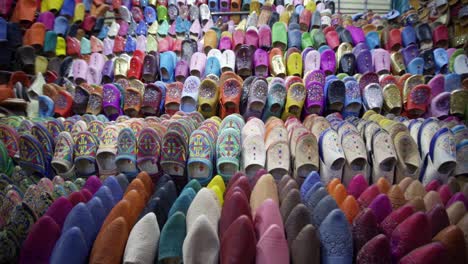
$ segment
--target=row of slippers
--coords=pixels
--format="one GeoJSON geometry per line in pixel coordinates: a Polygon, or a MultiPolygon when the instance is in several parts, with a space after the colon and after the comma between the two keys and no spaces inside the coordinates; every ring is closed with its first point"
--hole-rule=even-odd
{"type": "MultiPolygon", "coordinates": [[[[308,58],[314,62],[310,67],[321,66],[323,70],[333,72],[337,71],[352,75],[356,72],[364,73],[368,71],[389,72],[400,75],[406,72],[430,75],[440,72],[445,73],[449,71],[461,74],[467,72],[467,66],[463,56],[457,59],[453,55],[455,48],[448,49],[448,30],[443,24],[434,29],[434,41],[430,25],[422,24],[415,28],[408,26],[401,29],[384,30],[380,33],[371,29],[364,29],[354,26],[329,26],[324,29],[315,28],[308,32],[301,32],[297,23],[290,24],[289,29],[283,22],[276,22],[272,26],[262,25],[257,29],[256,25],[238,25],[235,30],[221,32],[216,26],[208,29],[198,43],[198,36],[193,39],[176,39],[175,35],[160,34],[159,37],[140,35],[136,37],[130,36],[126,38],[120,36],[105,37],[104,42],[93,36],[89,39],[85,37],[79,39],[72,37],[57,37],[56,33],[47,34],[39,32],[33,26],[30,30],[34,30],[30,35],[40,39],[26,42],[17,51],[19,65],[23,65],[23,70],[44,72],[48,70],[48,58],[35,55],[34,47],[47,43],[43,53],[60,56],[80,56],[86,58],[93,53],[99,53],[109,57],[121,54],[127,55],[127,63],[130,63],[130,56],[136,51],[143,53],[174,51],[181,59],[178,64],[186,63],[185,67],[179,66],[179,71],[184,71],[186,66],[191,63],[193,54],[198,54],[197,60],[204,60],[200,53],[208,54],[211,49],[234,51],[241,59],[228,60],[233,52],[228,52],[224,61],[219,54],[218,62],[219,68],[230,66],[236,61],[239,69],[247,68],[250,72],[260,66],[268,69],[259,69],[256,75],[267,77],[269,65],[271,75],[286,74],[277,72],[268,58],[268,49],[277,48],[288,54],[299,53],[304,50],[302,58],[313,48],[319,51],[322,55],[312,53],[308,58]],[[336,55],[330,52],[326,50],[337,51],[336,55]],[[250,49],[239,49],[244,45],[250,49]],[[251,59],[254,54],[257,59],[251,59]]],[[[138,68],[131,73],[140,77],[145,64],[143,59],[144,55],[140,55],[133,63],[138,68]]],[[[302,75],[302,66],[293,67],[295,63],[286,63],[292,66],[286,73],[302,75]]],[[[92,65],[95,71],[101,72],[102,65],[92,65]]],[[[196,35],[202,30],[199,28],[190,33],[196,35]]],[[[176,64],[169,69],[174,71],[176,64]]],[[[173,77],[171,79],[163,81],[174,81],[173,77]]]]}
{"type": "MultiPolygon", "coordinates": [[[[285,119],[292,115],[299,118],[312,114],[322,115],[334,112],[341,112],[344,117],[353,116],[359,117],[366,111],[371,109],[377,112],[408,116],[412,118],[423,117],[445,118],[451,114],[461,118],[466,117],[466,107],[468,98],[467,89],[461,89],[461,79],[459,74],[436,75],[429,80],[422,75],[405,74],[398,79],[391,75],[379,75],[373,72],[351,76],[344,74],[328,75],[322,70],[310,70],[303,79],[297,76],[289,76],[284,80],[278,77],[266,78],[251,76],[244,80],[232,71],[226,71],[219,75],[210,74],[202,80],[196,76],[190,76],[173,83],[166,84],[159,81],[147,84],[135,79],[120,78],[114,83],[108,83],[101,86],[87,84],[81,77],[75,76],[79,86],[67,85],[61,86],[47,82],[40,73],[32,84],[24,73],[17,72],[11,76],[9,84],[0,90],[10,91],[3,94],[6,98],[1,105],[8,106],[15,106],[18,111],[31,117],[37,115],[43,119],[55,116],[68,117],[74,113],[81,115],[86,113],[96,115],[104,113],[111,121],[124,114],[131,117],[147,116],[172,115],[178,111],[189,113],[198,111],[206,118],[219,114],[221,118],[234,113],[242,114],[245,118],[256,117],[266,121],[273,116],[285,119]],[[27,104],[18,105],[15,100],[31,101],[27,104]]],[[[81,62],[75,61],[74,65],[77,72],[83,69],[81,62]]]]}
{"type": "MultiPolygon", "coordinates": [[[[264,48],[273,46],[302,48],[313,46],[318,49],[322,45],[334,49],[338,46],[339,42],[360,43],[368,43],[370,48],[385,47],[390,51],[397,51],[403,45],[416,44],[421,43],[422,49],[431,48],[434,40],[435,46],[448,47],[449,34],[446,26],[442,22],[434,26],[434,38],[431,27],[425,22],[414,29],[412,26],[405,27],[400,34],[400,29],[382,30],[382,46],[377,30],[382,29],[382,25],[374,23],[362,28],[353,26],[349,22],[350,17],[337,17],[331,20],[329,16],[333,13],[329,9],[321,10],[315,10],[315,5],[306,8],[298,2],[295,8],[291,4],[285,8],[279,5],[276,12],[268,11],[268,7],[263,8],[259,16],[254,12],[238,26],[236,30],[231,26],[230,33],[222,34],[220,28],[209,28],[214,25],[211,19],[202,19],[203,23],[208,22],[204,27],[205,35],[199,49],[207,50],[218,47],[218,42],[223,44],[219,49],[233,49],[244,42],[244,37],[249,45],[256,47],[262,46],[259,41],[271,40],[264,48]],[[328,18],[329,24],[320,24],[324,17],[328,18]],[[268,28],[260,29],[260,25],[269,24],[268,28]],[[286,33],[286,26],[289,22],[290,33],[286,33]],[[309,36],[309,23],[314,28],[309,36]],[[373,32],[369,36],[368,42],[365,33],[373,32]],[[392,40],[391,44],[387,45],[387,39],[392,40]],[[323,32],[317,29],[321,27],[325,28],[323,32]],[[342,20],[345,27],[339,26],[342,20]],[[303,35],[300,29],[307,32],[303,35]],[[287,41],[290,34],[291,41],[287,41]],[[325,32],[327,36],[325,41],[325,32]]],[[[151,23],[153,27],[150,31],[162,38],[160,53],[167,50],[186,51],[197,45],[196,41],[200,37],[201,27],[199,20],[195,19],[194,25],[190,26],[190,22],[185,18],[178,17],[170,28],[166,20],[160,26],[154,22],[156,15],[154,7],[146,7],[149,11],[144,13],[149,19],[143,20],[141,11],[135,13],[135,19],[126,7],[114,7],[122,14],[119,23],[114,21],[110,27],[101,23],[102,31],[98,35],[103,39],[107,36],[105,43],[93,36],[89,38],[84,37],[85,32],[77,33],[79,24],[83,19],[74,19],[75,26],[67,37],[68,21],[65,16],[59,16],[55,22],[53,13],[47,12],[37,18],[42,22],[37,22],[25,33],[24,46],[18,53],[20,64],[30,68],[31,60],[34,64],[34,54],[28,45],[44,48],[44,53],[59,55],[85,55],[93,52],[106,50],[105,55],[116,53],[127,52],[131,53],[137,49],[149,51],[156,51],[157,47],[156,38],[141,38],[137,41],[132,35],[145,36],[148,31],[146,23],[151,23]],[[191,32],[195,39],[195,43],[188,42],[185,49],[182,39],[176,40],[167,37],[168,33],[174,37],[178,34],[182,36],[185,32],[191,32]],[[128,21],[139,20],[140,24],[128,27],[128,21]],[[126,41],[123,37],[128,35],[128,28],[132,31],[126,41]],[[145,47],[147,42],[151,44],[149,50],[145,47]]],[[[92,18],[82,25],[89,33],[94,27],[92,18]]],[[[4,32],[15,30],[6,30],[10,26],[3,20],[4,32]]],[[[47,59],[41,56],[39,61],[43,64],[47,59]]],[[[435,64],[431,61],[426,63],[431,67],[435,64]]],[[[421,61],[417,60],[414,64],[420,66],[421,61]]],[[[461,47],[463,42],[453,46],[461,47]]],[[[208,5],[202,5],[207,9],[208,5]]],[[[15,47],[22,45],[17,43],[15,47]]],[[[80,6],[84,8],[82,2],[80,6]]]]}
{"type": "Polygon", "coordinates": [[[89,115],[81,120],[77,117],[64,120],[56,119],[34,123],[28,120],[4,119],[5,124],[0,125],[2,143],[0,149],[6,158],[2,160],[3,171],[11,176],[16,161],[28,173],[48,177],[59,175],[72,180],[76,175],[85,177],[98,174],[103,178],[120,172],[135,176],[140,171],[147,171],[154,179],[163,172],[178,178],[177,184],[180,189],[189,179],[197,179],[202,183],[208,182],[214,174],[220,174],[226,181],[239,169],[251,177],[258,168],[266,168],[277,180],[283,175],[289,173],[300,183],[311,170],[319,170],[325,183],[337,177],[347,184],[358,173],[364,174],[369,182],[377,182],[382,176],[390,182],[399,182],[406,176],[418,178],[426,185],[434,179],[445,183],[450,175],[464,175],[468,173],[464,158],[468,145],[467,128],[455,119],[443,121],[433,118],[408,120],[401,117],[386,117],[369,110],[361,119],[353,117],[344,120],[338,113],[325,117],[310,115],[302,123],[292,116],[285,121],[272,116],[265,124],[259,118],[250,118],[246,124],[240,115],[230,115],[223,120],[213,117],[204,121],[202,116],[196,112],[188,116],[181,112],[168,119],[148,118],[144,120],[122,116],[114,123],[103,122],[89,115]]]}
{"type": "Polygon", "coordinates": [[[94,176],[89,178],[80,192],[75,192],[67,198],[58,198],[36,222],[37,217],[28,210],[28,202],[20,203],[14,210],[27,212],[20,216],[16,214],[9,220],[10,225],[20,219],[26,219],[23,232],[3,232],[3,242],[9,242],[10,236],[21,234],[24,241],[21,251],[20,263],[27,263],[33,259],[53,263],[60,263],[71,256],[79,263],[87,261],[91,263],[115,263],[137,261],[152,262],[158,254],[158,260],[182,260],[186,263],[219,263],[289,263],[290,259],[295,263],[323,262],[340,260],[345,263],[373,261],[378,256],[381,263],[392,263],[392,258],[404,263],[438,263],[447,256],[457,264],[466,261],[466,240],[464,236],[468,230],[466,208],[468,201],[466,195],[467,186],[453,178],[445,186],[435,181],[424,188],[419,181],[408,178],[393,186],[382,178],[375,184],[369,186],[362,175],[356,175],[346,188],[337,178],[326,185],[315,171],[310,173],[302,185],[286,174],[277,184],[273,176],[260,169],[252,179],[241,173],[236,173],[226,186],[221,176],[214,177],[205,189],[195,180],[190,181],[177,197],[175,183],[167,176],[163,176],[154,189],[150,177],[143,171],[129,185],[125,177],[109,177],[102,183],[94,176]]]}

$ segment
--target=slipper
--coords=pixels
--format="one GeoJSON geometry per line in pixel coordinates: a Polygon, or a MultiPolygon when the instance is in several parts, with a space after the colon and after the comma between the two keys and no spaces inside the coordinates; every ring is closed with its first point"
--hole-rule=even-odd
{"type": "Polygon", "coordinates": [[[455,115],[460,117],[464,116],[466,117],[466,107],[466,103],[468,100],[468,93],[466,93],[466,90],[459,89],[451,92],[450,109],[450,114],[455,115]]]}
{"type": "Polygon", "coordinates": [[[283,59],[283,52],[278,48],[273,48],[270,52],[269,56],[270,64],[270,71],[272,75],[276,77],[285,78],[286,76],[286,68],[283,59]]]}
{"type": "Polygon", "coordinates": [[[324,89],[324,92],[325,102],[327,105],[327,110],[330,111],[336,111],[340,112],[344,106],[345,100],[346,91],[345,90],[346,88],[344,82],[340,80],[334,79],[335,80],[330,79],[332,80],[326,82],[324,89]]]}
{"type": "Polygon", "coordinates": [[[103,87],[103,111],[106,115],[108,117],[112,120],[114,120],[123,113],[120,105],[121,101],[121,93],[119,89],[113,84],[105,84],[103,87]]]}
{"type": "Polygon", "coordinates": [[[263,140],[263,136],[259,134],[254,134],[250,133],[246,133],[246,138],[243,138],[242,154],[243,152],[242,158],[242,162],[243,170],[249,178],[253,178],[258,170],[265,167],[266,156],[266,152],[265,145],[263,140]]]}
{"type": "Polygon", "coordinates": [[[362,90],[363,101],[364,103],[364,110],[372,110],[378,113],[380,113],[381,110],[383,105],[383,98],[382,89],[378,83],[372,83],[368,85],[362,90]]]}
{"type": "Polygon", "coordinates": [[[253,82],[251,87],[249,91],[248,100],[245,113],[244,114],[244,118],[247,120],[252,117],[261,118],[263,110],[266,104],[268,88],[268,84],[266,80],[262,78],[256,78],[253,82]]]}
{"type": "Polygon", "coordinates": [[[317,171],[319,167],[319,157],[314,153],[318,153],[318,147],[316,138],[310,132],[302,133],[294,141],[294,134],[290,141],[293,145],[293,142],[298,142],[294,149],[291,150],[294,158],[294,178],[300,183],[302,183],[308,174],[312,171],[317,171]]]}
{"type": "Polygon", "coordinates": [[[372,150],[371,154],[372,160],[372,181],[376,182],[382,177],[391,183],[394,179],[394,175],[395,167],[397,160],[397,155],[391,138],[389,134],[384,130],[378,130],[373,134],[371,139],[372,145],[372,150]]]}
{"type": "Polygon", "coordinates": [[[74,162],[75,167],[78,174],[84,176],[94,175],[96,172],[96,154],[98,147],[98,140],[94,135],[89,132],[80,132],[75,136],[75,140],[74,157],[75,157],[74,162]]]}
{"type": "Polygon", "coordinates": [[[16,130],[9,126],[4,124],[0,124],[0,139],[6,148],[9,156],[12,158],[16,156],[19,150],[19,141],[18,143],[19,138],[19,134],[16,130]]]}
{"type": "Polygon", "coordinates": [[[415,117],[419,117],[427,111],[427,106],[429,102],[431,95],[431,91],[430,86],[422,84],[420,84],[411,89],[411,91],[408,95],[406,110],[409,116],[415,117]]]}
{"type": "Polygon", "coordinates": [[[197,109],[198,93],[198,88],[200,85],[200,80],[198,77],[194,76],[190,76],[185,80],[183,89],[181,97],[180,110],[187,113],[196,111],[197,109]]]}
{"type": "Polygon", "coordinates": [[[170,82],[174,81],[174,71],[176,64],[176,55],[174,52],[168,51],[160,54],[160,65],[162,81],[165,82],[170,82]]]}
{"type": "Polygon", "coordinates": [[[345,158],[344,153],[341,147],[341,144],[338,140],[338,135],[335,131],[329,128],[321,132],[318,140],[320,160],[320,173],[322,180],[326,183],[330,182],[333,178],[341,179],[342,175],[343,167],[345,163],[345,158]]]}
{"type": "Polygon", "coordinates": [[[199,92],[199,104],[198,111],[206,118],[208,118],[215,115],[217,111],[217,107],[219,92],[218,86],[215,81],[209,79],[205,79],[200,83],[199,92]]]}
{"type": "Polygon", "coordinates": [[[382,93],[384,102],[383,109],[386,113],[391,113],[399,116],[402,111],[402,103],[400,91],[396,85],[394,84],[388,84],[383,87],[382,93]]]}
{"type": "Polygon", "coordinates": [[[52,159],[51,164],[57,174],[62,176],[68,179],[72,178],[74,175],[74,143],[75,143],[70,133],[66,132],[61,132],[58,136],[56,143],[54,155],[52,159]]]}
{"type": "Polygon", "coordinates": [[[346,80],[346,77],[345,79],[346,94],[345,96],[344,107],[343,112],[344,116],[354,116],[358,117],[359,114],[361,109],[362,105],[361,91],[360,91],[358,82],[357,82],[353,79],[346,80]]]}
{"type": "Polygon", "coordinates": [[[212,174],[213,170],[213,165],[212,163],[215,149],[213,145],[210,141],[210,136],[205,132],[200,130],[196,130],[191,136],[189,146],[189,150],[188,169],[190,177],[199,181],[201,185],[206,185],[211,179],[212,174]]]}
{"type": "Polygon", "coordinates": [[[216,163],[218,173],[226,180],[230,179],[239,169],[239,158],[241,150],[240,147],[240,131],[232,128],[226,128],[221,130],[217,140],[216,150],[217,156],[217,165],[216,163]]]}
{"type": "Polygon", "coordinates": [[[173,83],[169,83],[166,88],[166,89],[165,108],[166,113],[170,115],[174,115],[180,108],[180,104],[183,87],[183,84],[180,82],[175,82],[173,83]]]}
{"type": "Polygon", "coordinates": [[[239,75],[240,76],[245,78],[251,75],[252,75],[252,67],[253,61],[252,57],[251,50],[248,45],[242,45],[237,49],[236,54],[236,71],[239,75]]]}
{"type": "Polygon", "coordinates": [[[341,142],[346,159],[346,161],[343,172],[343,184],[348,185],[351,180],[355,175],[359,174],[366,175],[367,165],[367,156],[365,144],[362,138],[357,131],[349,130],[342,133],[341,138],[341,142]]]}
{"type": "Polygon", "coordinates": [[[403,75],[406,71],[406,69],[402,53],[398,51],[391,54],[390,59],[391,59],[391,63],[392,73],[395,75],[403,75]]]}
{"type": "Polygon", "coordinates": [[[158,179],[161,170],[159,166],[161,143],[161,138],[155,130],[151,128],[144,128],[138,136],[137,141],[137,161],[136,159],[137,166],[141,171],[145,171],[149,174],[152,179],[158,179]]]}
{"type": "MultiPolygon", "coordinates": [[[[222,81],[221,79],[220,85],[221,89],[220,102],[221,106],[220,113],[220,118],[224,118],[229,115],[235,113],[239,113],[240,98],[242,94],[241,89],[242,91],[242,81],[235,78],[230,78],[222,81]]],[[[223,79],[223,75],[222,78],[223,79]]]]}
{"type": "Polygon", "coordinates": [[[184,140],[184,135],[178,131],[174,130],[168,130],[164,136],[162,142],[161,146],[162,152],[160,164],[164,172],[172,176],[175,181],[179,189],[186,184],[187,180],[183,177],[185,174],[185,166],[187,157],[188,147],[188,140],[184,140]]]}
{"type": "Polygon", "coordinates": [[[307,93],[306,106],[304,109],[306,114],[320,114],[323,112],[324,108],[323,106],[324,102],[324,95],[323,86],[320,82],[312,81],[307,83],[307,93]]]}
{"type": "Polygon", "coordinates": [[[290,164],[290,156],[289,145],[288,141],[287,132],[285,128],[280,126],[276,129],[272,129],[270,133],[268,130],[265,136],[266,140],[265,145],[267,150],[267,154],[266,167],[269,172],[277,181],[286,174],[290,173],[289,172],[290,164]]]}
{"type": "Polygon", "coordinates": [[[268,61],[268,54],[265,50],[261,49],[257,49],[254,54],[254,60],[253,58],[255,74],[256,76],[265,78],[268,77],[269,62],[268,61]]]}
{"type": "Polygon", "coordinates": [[[303,84],[301,83],[293,83],[288,89],[287,94],[285,108],[282,115],[282,119],[285,120],[290,116],[295,116],[299,119],[306,96],[306,90],[303,84]]]}
{"type": "Polygon", "coordinates": [[[137,140],[133,131],[129,128],[125,128],[120,131],[118,137],[117,154],[115,160],[117,168],[119,171],[131,177],[135,177],[137,175],[138,171],[137,167],[136,154],[137,140]]]}
{"type": "Polygon", "coordinates": [[[267,104],[265,108],[264,112],[262,116],[262,120],[264,121],[268,120],[271,116],[280,117],[282,112],[286,97],[286,88],[282,79],[278,82],[271,82],[269,85],[267,99],[267,104]]]}
{"type": "Polygon", "coordinates": [[[116,174],[117,169],[115,161],[116,156],[117,152],[117,146],[119,131],[116,126],[107,126],[103,131],[102,135],[101,142],[96,153],[96,162],[98,166],[100,177],[105,179],[106,177],[111,176],[116,174]]]}
{"type": "Polygon", "coordinates": [[[287,44],[287,32],[285,24],[280,22],[277,22],[273,24],[272,29],[272,46],[280,49],[281,50],[286,50],[287,44]]]}
{"type": "Polygon", "coordinates": [[[421,47],[420,46],[421,50],[424,50],[431,49],[433,45],[432,35],[432,31],[430,27],[427,23],[422,23],[415,28],[416,30],[416,35],[421,47]]]}
{"type": "Polygon", "coordinates": [[[417,150],[418,148],[417,144],[409,134],[408,132],[397,132],[393,137],[394,144],[397,154],[397,164],[395,172],[396,182],[400,182],[403,178],[407,177],[416,178],[419,172],[420,160],[419,154],[417,150]]]}
{"type": "Polygon", "coordinates": [[[424,160],[423,169],[422,167],[420,178],[424,186],[433,180],[436,179],[442,183],[445,183],[450,175],[456,167],[456,161],[455,142],[453,139],[453,133],[447,128],[442,128],[436,132],[432,138],[430,143],[429,156],[424,160]]]}

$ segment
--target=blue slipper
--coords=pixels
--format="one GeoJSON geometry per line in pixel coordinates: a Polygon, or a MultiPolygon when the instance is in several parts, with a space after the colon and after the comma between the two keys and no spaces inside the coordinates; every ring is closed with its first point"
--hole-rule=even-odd
{"type": "Polygon", "coordinates": [[[109,187],[105,186],[101,186],[98,191],[93,196],[99,198],[107,215],[112,209],[116,203],[116,201],[114,201],[114,196],[113,198],[111,190],[109,187]]]}
{"type": "Polygon", "coordinates": [[[103,186],[106,186],[111,190],[114,201],[116,203],[122,199],[123,195],[123,191],[120,186],[119,182],[117,180],[114,176],[110,176],[103,182],[103,186]]]}
{"type": "Polygon", "coordinates": [[[96,233],[97,234],[101,227],[107,215],[106,208],[105,210],[104,206],[99,197],[93,197],[86,205],[94,220],[96,233]]]}
{"type": "Polygon", "coordinates": [[[66,219],[63,226],[62,231],[64,233],[73,227],[78,227],[82,231],[88,250],[91,248],[96,237],[98,230],[92,215],[89,210],[84,203],[79,203],[71,210],[66,219]]]}
{"type": "Polygon", "coordinates": [[[311,171],[304,181],[300,188],[301,196],[302,197],[304,198],[308,192],[316,183],[320,182],[320,175],[315,171],[311,171]]]}
{"type": "Polygon", "coordinates": [[[321,226],[319,227],[319,231],[321,239],[321,255],[322,263],[327,264],[353,264],[353,243],[351,231],[346,217],[340,209],[336,209],[331,211],[323,221],[321,226]]]}
{"type": "Polygon", "coordinates": [[[72,227],[61,235],[60,239],[57,242],[51,256],[50,261],[51,264],[72,263],[74,264],[85,263],[87,262],[88,252],[89,251],[83,234],[79,227],[72,227]]]}
{"type": "Polygon", "coordinates": [[[315,207],[312,212],[312,221],[314,225],[314,226],[318,227],[322,224],[323,220],[327,217],[329,213],[335,209],[339,208],[336,202],[332,196],[328,195],[323,198],[320,201],[315,207]]]}

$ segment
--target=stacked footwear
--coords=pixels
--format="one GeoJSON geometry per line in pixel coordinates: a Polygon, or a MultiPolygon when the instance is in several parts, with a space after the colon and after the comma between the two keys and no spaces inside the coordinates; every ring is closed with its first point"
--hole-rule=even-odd
{"type": "Polygon", "coordinates": [[[72,1],[38,4],[33,0],[22,0],[15,6],[6,3],[1,14],[9,20],[0,20],[0,38],[0,47],[5,48],[5,54],[0,59],[0,68],[7,71],[3,79],[1,104],[5,113],[11,115],[11,111],[32,117],[71,116],[75,114],[105,114],[111,121],[123,114],[131,117],[172,115],[179,110],[185,112],[200,111],[206,119],[217,114],[222,118],[237,112],[246,118],[253,117],[262,118],[265,123],[270,116],[286,118],[292,115],[301,118],[313,113],[322,114],[340,112],[345,116],[359,116],[368,109],[384,113],[402,114],[411,118],[430,117],[444,118],[451,115],[466,119],[466,92],[468,67],[464,47],[466,43],[465,21],[468,9],[463,1],[422,2],[412,1],[406,10],[393,11],[381,16],[370,11],[352,16],[336,13],[334,2],[297,1],[292,4],[279,1],[258,2],[240,1],[229,2],[143,1],[116,3],[105,1],[78,3],[72,1]],[[247,16],[224,16],[214,19],[209,12],[250,10],[247,16]],[[36,19],[35,11],[40,11],[36,19]]]}

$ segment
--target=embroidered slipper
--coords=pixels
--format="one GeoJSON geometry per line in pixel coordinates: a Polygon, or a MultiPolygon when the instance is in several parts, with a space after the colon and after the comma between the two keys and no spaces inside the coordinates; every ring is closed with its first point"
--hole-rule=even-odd
{"type": "Polygon", "coordinates": [[[366,147],[365,143],[357,131],[353,130],[345,130],[341,135],[341,142],[345,156],[347,161],[345,164],[343,174],[343,184],[348,185],[351,180],[355,175],[360,174],[364,175],[366,178],[367,170],[367,158],[366,147]]]}
{"type": "Polygon", "coordinates": [[[75,137],[74,154],[75,160],[74,158],[74,163],[77,173],[82,176],[88,176],[96,174],[96,166],[95,161],[96,153],[98,148],[98,144],[99,144],[97,139],[94,135],[89,132],[79,132],[75,137]]]}
{"type": "Polygon", "coordinates": [[[270,67],[270,73],[275,77],[285,78],[286,76],[286,69],[283,58],[283,53],[281,49],[277,48],[273,48],[270,52],[269,55],[270,67]]]}
{"type": "Polygon", "coordinates": [[[114,84],[105,84],[103,87],[103,111],[106,116],[111,120],[114,120],[119,116],[123,114],[122,110],[120,106],[121,100],[121,96],[122,96],[119,88],[114,84]]]}
{"type": "Polygon", "coordinates": [[[300,183],[302,183],[308,174],[312,171],[317,171],[319,167],[319,163],[318,148],[317,140],[313,134],[309,132],[310,133],[304,133],[297,138],[297,146],[295,147],[294,162],[294,178],[300,183]]]}
{"type": "Polygon", "coordinates": [[[135,134],[131,128],[125,128],[120,131],[118,135],[117,154],[115,158],[116,167],[118,171],[132,178],[136,176],[138,172],[137,165],[136,155],[137,147],[137,140],[135,134]]]}
{"type": "Polygon", "coordinates": [[[190,76],[185,80],[182,92],[181,99],[180,110],[187,113],[196,111],[197,109],[198,97],[199,92],[198,89],[200,85],[200,80],[198,77],[194,76],[190,76]]]}
{"type": "Polygon", "coordinates": [[[273,81],[269,83],[267,99],[267,104],[265,107],[264,112],[262,116],[262,120],[264,121],[268,120],[271,116],[280,117],[285,103],[286,98],[286,94],[287,94],[285,85],[283,79],[277,78],[279,79],[273,79],[273,81]]]}
{"type": "Polygon", "coordinates": [[[180,189],[186,184],[187,180],[184,176],[185,174],[185,167],[188,151],[188,140],[189,139],[185,140],[182,131],[168,130],[164,136],[161,146],[162,152],[160,164],[164,172],[172,176],[177,185],[180,189]]]}
{"type": "Polygon", "coordinates": [[[243,155],[242,156],[242,164],[243,170],[249,178],[254,178],[255,174],[259,169],[263,169],[265,166],[266,156],[266,152],[265,145],[263,141],[263,136],[259,134],[254,134],[250,133],[247,133],[247,137],[242,139],[243,143],[242,150],[243,155]]]}
{"type": "Polygon", "coordinates": [[[13,158],[18,154],[19,148],[19,141],[18,143],[19,137],[19,133],[12,127],[8,125],[4,124],[0,124],[0,139],[3,143],[7,150],[8,154],[11,158],[13,158]]]}
{"type": "Polygon", "coordinates": [[[279,181],[284,175],[289,173],[290,167],[290,156],[289,145],[287,137],[287,131],[283,128],[281,133],[278,129],[278,133],[274,132],[270,133],[267,130],[266,137],[267,141],[265,143],[267,150],[267,154],[266,167],[270,174],[274,177],[276,181],[279,181]]]}
{"type": "Polygon", "coordinates": [[[262,78],[258,78],[253,81],[249,91],[248,100],[246,110],[243,117],[247,120],[251,117],[255,117],[260,118],[262,115],[265,104],[267,99],[268,85],[267,81],[262,78]]]}
{"type": "Polygon", "coordinates": [[[166,113],[172,116],[173,115],[180,109],[180,102],[183,89],[183,83],[179,82],[173,82],[175,83],[171,83],[167,84],[165,100],[165,109],[166,113]]]}
{"type": "Polygon", "coordinates": [[[46,152],[40,141],[33,136],[29,134],[22,134],[19,139],[19,155],[20,159],[19,164],[21,166],[32,174],[36,173],[44,177],[52,177],[52,173],[48,159],[46,152]]]}
{"type": "Polygon", "coordinates": [[[320,173],[322,180],[326,183],[330,182],[333,178],[341,179],[342,175],[343,167],[345,163],[345,158],[341,143],[336,132],[332,128],[328,128],[319,134],[318,141],[320,160],[320,173]]]}
{"type": "Polygon", "coordinates": [[[403,178],[407,177],[416,178],[419,172],[420,160],[419,154],[417,150],[418,148],[417,144],[408,132],[396,132],[393,138],[394,145],[397,153],[397,164],[395,174],[396,182],[400,182],[403,178]]]}
{"type": "Polygon", "coordinates": [[[75,171],[74,162],[74,145],[75,143],[70,133],[66,132],[61,132],[58,136],[56,142],[54,155],[52,159],[51,164],[57,174],[62,176],[66,179],[72,179],[74,175],[74,169],[75,171]]]}
{"type": "Polygon", "coordinates": [[[189,156],[187,164],[188,168],[188,172],[189,178],[195,179],[199,181],[201,185],[206,185],[211,179],[213,172],[213,161],[215,148],[212,143],[212,139],[207,132],[201,130],[197,130],[192,133],[190,138],[189,147],[189,156]]]}
{"type": "Polygon", "coordinates": [[[426,112],[427,108],[431,95],[431,90],[430,86],[424,84],[420,84],[413,87],[408,95],[406,109],[408,115],[412,117],[418,117],[422,115],[426,112]]]}
{"type": "Polygon", "coordinates": [[[303,84],[301,83],[293,83],[288,88],[285,108],[282,115],[282,119],[285,120],[290,116],[295,116],[299,119],[306,96],[306,90],[303,84]]]}
{"type": "Polygon", "coordinates": [[[456,147],[452,131],[447,128],[441,128],[432,138],[430,143],[429,156],[424,160],[423,169],[421,170],[421,174],[420,178],[424,186],[433,180],[436,179],[442,183],[447,182],[448,177],[453,171],[456,167],[456,147]]]}
{"type": "Polygon", "coordinates": [[[137,166],[141,171],[145,171],[152,177],[153,181],[158,179],[161,170],[159,166],[160,153],[161,145],[161,136],[152,128],[144,128],[138,136],[137,149],[137,166]]]}
{"type": "Polygon", "coordinates": [[[241,89],[242,91],[242,82],[236,78],[230,78],[224,81],[222,77],[220,81],[221,93],[221,97],[220,102],[221,106],[220,113],[221,118],[224,118],[229,115],[235,113],[239,113],[239,109],[240,99],[242,94],[241,89]]]}
{"type": "Polygon", "coordinates": [[[372,160],[372,181],[376,183],[379,178],[383,178],[391,183],[394,179],[394,175],[395,167],[397,160],[397,155],[390,136],[385,130],[381,129],[373,133],[371,141],[372,143],[372,150],[371,154],[372,160]]]}
{"type": "Polygon", "coordinates": [[[217,140],[216,150],[217,156],[217,165],[216,163],[218,173],[226,180],[230,179],[239,169],[239,161],[241,150],[241,144],[240,131],[233,128],[226,128],[221,130],[217,140]]]}
{"type": "Polygon", "coordinates": [[[100,176],[104,179],[109,176],[115,175],[117,171],[117,167],[115,161],[117,150],[119,130],[118,126],[111,126],[106,127],[103,132],[98,149],[96,153],[96,162],[98,166],[100,176]]]}

